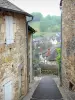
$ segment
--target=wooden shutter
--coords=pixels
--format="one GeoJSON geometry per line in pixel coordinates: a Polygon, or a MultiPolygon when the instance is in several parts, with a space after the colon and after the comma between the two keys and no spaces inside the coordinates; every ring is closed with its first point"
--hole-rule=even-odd
{"type": "Polygon", "coordinates": [[[13,24],[13,17],[9,16],[9,24],[10,34],[9,32],[10,36],[10,43],[13,43],[14,41],[14,37],[13,24]]]}
{"type": "Polygon", "coordinates": [[[13,17],[11,16],[7,16],[5,17],[6,29],[6,44],[10,44],[14,42],[14,38],[13,25],[13,17]]]}

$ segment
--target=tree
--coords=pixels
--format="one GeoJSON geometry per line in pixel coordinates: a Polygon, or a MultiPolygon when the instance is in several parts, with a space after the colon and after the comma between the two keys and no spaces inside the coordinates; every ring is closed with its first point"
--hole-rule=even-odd
{"type": "Polygon", "coordinates": [[[53,16],[47,15],[46,17],[42,17],[44,16],[39,12],[33,12],[32,15],[34,16],[33,21],[32,23],[35,23],[31,25],[34,25],[33,29],[34,28],[35,30],[35,26],[38,30],[40,30],[40,32],[43,32],[41,33],[46,32],[60,32],[61,30],[61,17],[59,16],[53,16]],[[37,20],[39,23],[37,27],[37,20]]]}
{"type": "Polygon", "coordinates": [[[48,27],[47,21],[43,19],[40,21],[40,31],[42,32],[46,32],[48,27]]]}
{"type": "Polygon", "coordinates": [[[30,13],[34,16],[33,21],[40,21],[43,17],[43,15],[39,12],[32,12],[34,13],[30,13]]]}
{"type": "Polygon", "coordinates": [[[51,16],[49,15],[47,16],[40,21],[40,31],[43,32],[59,32],[61,28],[60,29],[61,23],[61,21],[59,16],[51,16]]]}

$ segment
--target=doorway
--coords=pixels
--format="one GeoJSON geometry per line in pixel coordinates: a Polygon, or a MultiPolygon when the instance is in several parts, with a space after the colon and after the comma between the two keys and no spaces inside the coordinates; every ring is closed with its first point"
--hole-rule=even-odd
{"type": "Polygon", "coordinates": [[[9,82],[4,85],[4,100],[12,100],[12,82],[11,81],[9,82]]]}

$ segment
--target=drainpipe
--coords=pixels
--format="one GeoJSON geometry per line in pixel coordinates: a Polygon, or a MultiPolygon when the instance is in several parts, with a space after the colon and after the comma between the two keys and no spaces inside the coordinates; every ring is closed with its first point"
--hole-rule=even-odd
{"type": "Polygon", "coordinates": [[[60,70],[59,74],[60,72],[60,86],[62,86],[62,4],[60,9],[61,11],[61,61],[60,70]]]}
{"type": "Polygon", "coordinates": [[[28,57],[29,59],[28,55],[29,57],[28,52],[28,22],[31,22],[33,20],[33,16],[32,15],[32,19],[27,21],[26,24],[26,38],[27,50],[27,88],[29,88],[29,64],[28,59],[29,61],[28,57]]]}

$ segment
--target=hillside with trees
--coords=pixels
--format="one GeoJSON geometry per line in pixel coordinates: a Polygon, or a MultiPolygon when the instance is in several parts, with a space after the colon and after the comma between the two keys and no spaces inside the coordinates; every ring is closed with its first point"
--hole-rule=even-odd
{"type": "Polygon", "coordinates": [[[39,12],[32,12],[34,13],[30,13],[34,16],[32,23],[31,21],[30,26],[31,26],[37,31],[36,34],[35,33],[33,37],[35,38],[41,36],[52,36],[56,34],[56,33],[61,31],[61,17],[59,16],[52,16],[48,15],[45,17],[39,12]]]}

